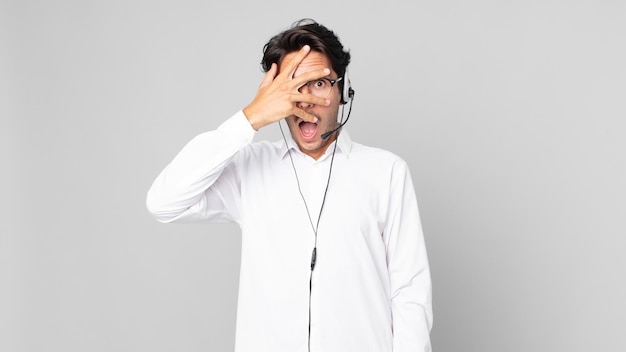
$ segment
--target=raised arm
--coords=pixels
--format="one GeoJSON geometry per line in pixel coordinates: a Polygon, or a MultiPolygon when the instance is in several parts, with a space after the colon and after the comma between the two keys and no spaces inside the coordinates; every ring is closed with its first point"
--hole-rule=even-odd
{"type": "Polygon", "coordinates": [[[146,205],[150,213],[158,220],[162,222],[203,220],[218,217],[228,218],[236,221],[236,209],[228,209],[228,204],[237,204],[238,182],[236,176],[231,168],[227,177],[222,177],[219,190],[215,187],[211,190],[226,168],[237,153],[252,141],[255,132],[242,112],[238,112],[213,131],[206,132],[197,136],[189,142],[156,178],[147,194],[146,205]]]}
{"type": "Polygon", "coordinates": [[[329,73],[329,68],[307,72],[294,78],[295,72],[302,61],[310,52],[309,46],[305,46],[282,65],[283,71],[278,73],[278,63],[273,63],[259,87],[256,96],[248,106],[225,122],[214,131],[206,132],[197,136],[187,144],[157,178],[148,192],[146,202],[147,208],[156,219],[162,222],[169,222],[183,220],[225,219],[237,221],[238,184],[237,175],[226,168],[239,151],[251,142],[256,130],[292,115],[298,116],[308,121],[316,121],[316,117],[297,107],[297,103],[302,102],[324,105],[328,105],[329,101],[311,94],[303,94],[299,90],[306,82],[323,77],[329,73]],[[230,172],[228,177],[221,176],[230,172]]]}

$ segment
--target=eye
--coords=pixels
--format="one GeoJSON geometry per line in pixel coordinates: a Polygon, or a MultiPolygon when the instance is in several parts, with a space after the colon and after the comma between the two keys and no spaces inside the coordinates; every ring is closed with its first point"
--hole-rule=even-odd
{"type": "Polygon", "coordinates": [[[315,89],[323,89],[327,86],[327,82],[325,80],[321,79],[312,82],[312,87],[315,89]]]}

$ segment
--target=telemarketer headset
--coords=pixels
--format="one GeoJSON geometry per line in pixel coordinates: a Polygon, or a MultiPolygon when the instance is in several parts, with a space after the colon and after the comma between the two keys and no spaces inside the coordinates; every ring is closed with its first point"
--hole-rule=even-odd
{"type": "Polygon", "coordinates": [[[341,100],[342,108],[341,120],[339,121],[340,125],[336,128],[321,135],[321,139],[326,139],[332,135],[335,132],[341,129],[347,122],[349,118],[352,109],[352,105],[354,98],[355,92],[352,88],[348,73],[347,67],[342,79],[343,81],[343,89],[341,93],[341,100]],[[349,100],[350,104],[347,117],[346,116],[345,122],[343,119],[345,106],[349,100]]]}

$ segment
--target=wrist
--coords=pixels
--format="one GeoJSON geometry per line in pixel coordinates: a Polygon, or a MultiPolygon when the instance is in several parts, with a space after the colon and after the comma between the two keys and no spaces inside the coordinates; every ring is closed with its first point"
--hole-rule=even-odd
{"type": "Polygon", "coordinates": [[[264,126],[259,121],[258,115],[254,112],[254,109],[249,106],[246,106],[242,111],[244,115],[254,130],[257,131],[262,127],[264,126]]]}

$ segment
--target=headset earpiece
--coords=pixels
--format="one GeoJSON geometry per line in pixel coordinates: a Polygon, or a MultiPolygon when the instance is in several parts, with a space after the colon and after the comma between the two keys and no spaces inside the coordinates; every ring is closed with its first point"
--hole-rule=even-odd
{"type": "Polygon", "coordinates": [[[348,71],[347,67],[346,70],[344,74],[343,84],[343,88],[341,98],[341,102],[342,104],[346,104],[353,99],[354,95],[354,91],[351,86],[351,83],[348,72],[348,71]]]}

